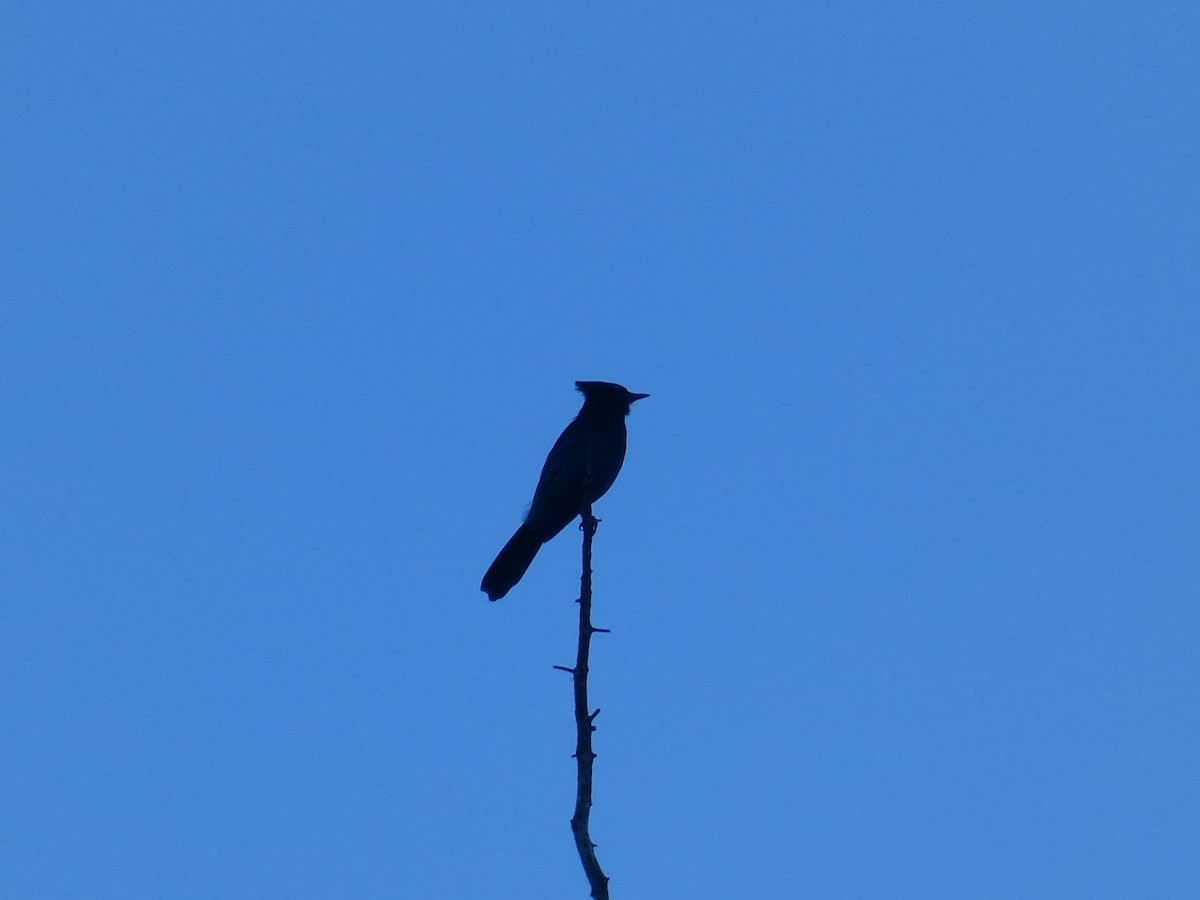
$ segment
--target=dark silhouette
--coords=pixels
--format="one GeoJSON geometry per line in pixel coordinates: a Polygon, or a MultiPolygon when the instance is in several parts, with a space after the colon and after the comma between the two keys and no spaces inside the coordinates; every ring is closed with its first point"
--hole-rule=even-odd
{"type": "Polygon", "coordinates": [[[633,402],[650,395],[630,392],[620,385],[595,381],[577,381],[576,386],[584,395],[584,403],[578,415],[565,429],[552,448],[543,467],[527,518],[502,549],[483,577],[481,588],[492,601],[504,597],[524,575],[541,546],[562,531],[585,507],[605,495],[621,469],[626,449],[626,417],[633,402]]]}

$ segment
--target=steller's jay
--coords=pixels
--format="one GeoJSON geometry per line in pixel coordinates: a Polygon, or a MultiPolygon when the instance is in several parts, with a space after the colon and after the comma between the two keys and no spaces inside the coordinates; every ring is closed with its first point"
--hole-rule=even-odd
{"type": "Polygon", "coordinates": [[[650,395],[630,392],[621,385],[596,381],[576,381],[576,388],[584,394],[584,403],[578,415],[564,430],[552,448],[543,467],[529,511],[523,523],[502,549],[483,577],[481,588],[493,602],[506,595],[524,575],[541,546],[559,533],[589,504],[603,496],[612,485],[621,468],[626,450],[626,417],[632,403],[650,395]]]}

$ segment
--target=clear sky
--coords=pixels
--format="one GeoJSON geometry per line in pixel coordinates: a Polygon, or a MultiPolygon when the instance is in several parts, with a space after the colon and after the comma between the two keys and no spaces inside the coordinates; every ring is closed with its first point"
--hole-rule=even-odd
{"type": "Polygon", "coordinates": [[[552,666],[573,661],[580,535],[573,527],[545,548],[524,581],[496,605],[478,592],[481,574],[522,516],[547,449],[578,408],[574,379],[612,380],[653,396],[633,408],[625,472],[597,508],[595,622],[592,693],[599,708],[593,834],[617,899],[1191,898],[1200,896],[1200,53],[1200,8],[1194,2],[1084,3],[69,3],[16,1],[0,12],[0,895],[10,898],[586,898],[567,824],[575,797],[570,682],[552,666]]]}

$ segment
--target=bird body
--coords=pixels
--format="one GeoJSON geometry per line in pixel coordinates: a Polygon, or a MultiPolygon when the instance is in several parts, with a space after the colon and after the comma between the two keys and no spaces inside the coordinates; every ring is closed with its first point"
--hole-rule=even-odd
{"type": "Polygon", "coordinates": [[[575,386],[584,394],[584,403],[577,417],[567,426],[553,446],[542,469],[530,508],[525,520],[502,549],[483,577],[481,588],[492,601],[503,597],[523,576],[541,546],[562,531],[584,508],[604,495],[613,484],[622,466],[626,449],[625,419],[632,403],[649,395],[629,392],[622,386],[606,382],[578,381],[575,386]]]}

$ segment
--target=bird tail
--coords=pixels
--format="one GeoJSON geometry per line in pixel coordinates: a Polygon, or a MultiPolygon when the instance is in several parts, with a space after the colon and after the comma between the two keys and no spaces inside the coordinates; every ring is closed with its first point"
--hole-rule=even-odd
{"type": "Polygon", "coordinates": [[[539,536],[527,524],[523,524],[513,535],[499,553],[483,577],[481,588],[488,596],[490,601],[494,601],[504,597],[523,576],[532,562],[543,542],[539,536]]]}

